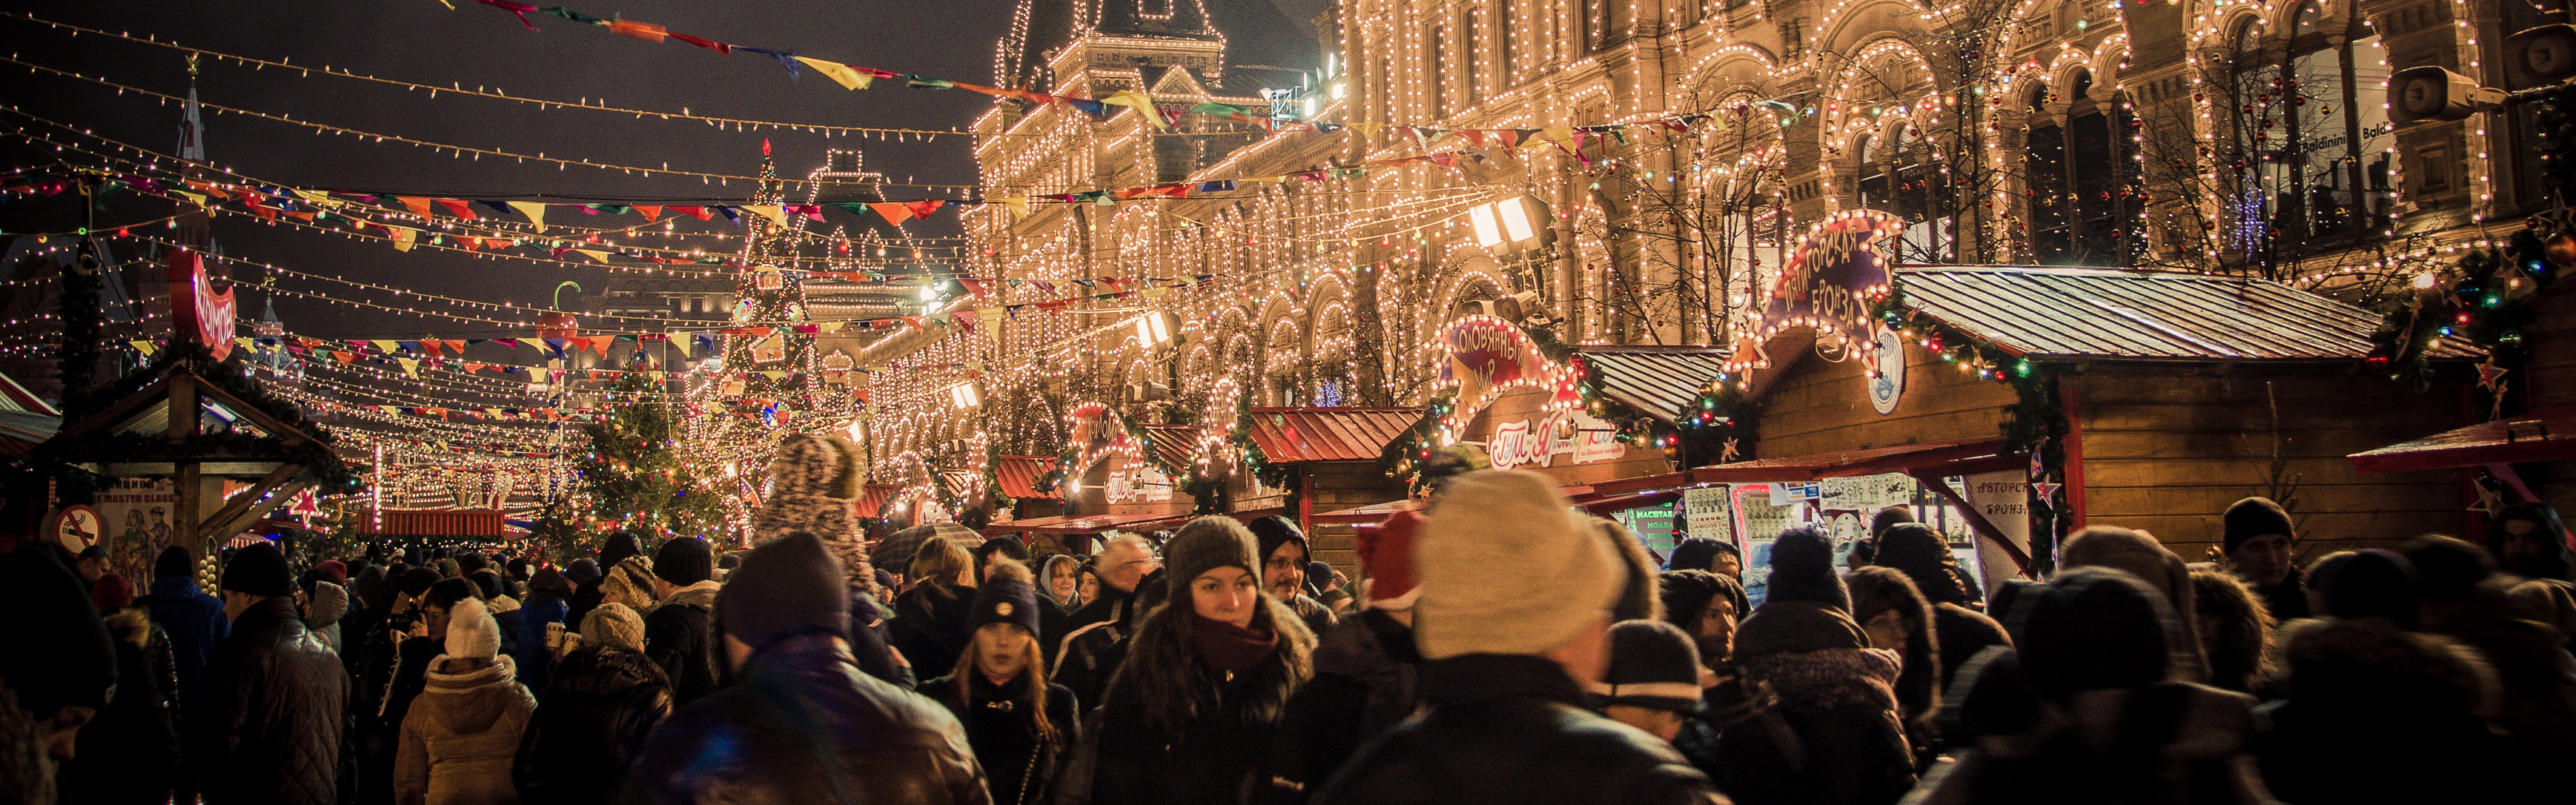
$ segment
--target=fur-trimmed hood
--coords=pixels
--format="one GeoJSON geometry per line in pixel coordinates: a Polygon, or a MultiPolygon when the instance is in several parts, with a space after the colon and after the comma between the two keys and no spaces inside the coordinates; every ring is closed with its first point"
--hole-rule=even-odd
{"type": "Polygon", "coordinates": [[[1812,717],[1845,707],[1874,707],[1894,713],[1899,711],[1894,689],[1902,662],[1893,650],[1870,648],[1838,648],[1813,651],[1770,653],[1737,661],[1737,668],[1747,680],[1769,685],[1778,695],[1783,712],[1794,717],[1812,717]]]}
{"type": "Polygon", "coordinates": [[[1275,724],[1291,694],[1311,678],[1316,637],[1288,607],[1264,591],[1253,624],[1279,633],[1278,648],[1257,670],[1229,679],[1199,657],[1193,637],[1192,607],[1182,595],[1146,614],[1117,675],[1132,678],[1146,705],[1146,723],[1168,733],[1176,733],[1224,708],[1239,713],[1244,726],[1275,724]],[[1240,698],[1226,702],[1220,695],[1220,686],[1240,698]]]}

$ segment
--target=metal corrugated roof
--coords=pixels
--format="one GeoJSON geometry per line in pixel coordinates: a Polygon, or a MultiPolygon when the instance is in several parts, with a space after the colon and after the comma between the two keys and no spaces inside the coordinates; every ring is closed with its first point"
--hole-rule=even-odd
{"type": "Polygon", "coordinates": [[[1724,349],[1698,346],[1587,346],[1577,351],[1598,378],[1596,384],[1604,395],[1617,402],[1670,420],[1697,400],[1701,387],[1716,380],[1723,369],[1724,349]]]}
{"type": "Polygon", "coordinates": [[[1194,426],[1172,425],[1144,425],[1143,429],[1147,436],[1154,454],[1164,465],[1176,468],[1185,468],[1195,464],[1198,451],[1199,429],[1194,426]]]}
{"type": "Polygon", "coordinates": [[[1271,463],[1350,460],[1376,460],[1387,446],[1420,419],[1426,408],[1357,408],[1256,407],[1251,409],[1249,434],[1271,463]]]}
{"type": "Polygon", "coordinates": [[[1053,457],[1005,455],[998,457],[995,467],[995,476],[1004,493],[1014,499],[1040,499],[1061,500],[1061,494],[1053,491],[1041,491],[1036,488],[1037,480],[1054,469],[1058,461],[1053,457]]]}
{"type": "MultiPolygon", "coordinates": [[[[2342,360],[2363,358],[2372,348],[2371,335],[2382,318],[2363,308],[2266,280],[2191,274],[2068,268],[1963,266],[1900,268],[1895,279],[1908,307],[2025,357],[2160,360],[2342,360]]],[[[2445,340],[2432,349],[2436,359],[2477,358],[2475,351],[2445,340]]]]}

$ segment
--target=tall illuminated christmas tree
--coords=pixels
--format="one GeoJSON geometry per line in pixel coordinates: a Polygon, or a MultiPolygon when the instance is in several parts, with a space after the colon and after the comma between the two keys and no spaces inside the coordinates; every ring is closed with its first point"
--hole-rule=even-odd
{"type": "Polygon", "coordinates": [[[803,285],[803,272],[796,262],[802,216],[778,211],[785,195],[768,142],[764,141],[758,188],[750,206],[762,211],[746,211],[748,230],[737,281],[735,327],[749,332],[728,338],[723,359],[726,398],[736,413],[746,413],[764,429],[799,429],[801,415],[816,408],[821,379],[816,362],[814,327],[810,322],[803,285]]]}

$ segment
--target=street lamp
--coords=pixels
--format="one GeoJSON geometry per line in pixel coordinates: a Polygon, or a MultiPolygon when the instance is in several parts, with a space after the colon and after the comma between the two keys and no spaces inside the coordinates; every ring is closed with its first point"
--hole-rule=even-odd
{"type": "Polygon", "coordinates": [[[2576,25],[2556,24],[2529,28],[2506,37],[2503,47],[2506,79],[2512,90],[2483,86],[2475,79],[2437,66],[2425,65],[2395,71],[2388,82],[2390,120],[2397,123],[2462,120],[2474,114],[2566,94],[2571,86],[2563,82],[2576,75],[2576,25]]]}
{"type": "Polygon", "coordinates": [[[1140,348],[1149,351],[1166,342],[1172,340],[1174,333],[1179,329],[1176,315],[1167,312],[1158,311],[1143,315],[1134,320],[1140,348]]]}
{"type": "Polygon", "coordinates": [[[978,383],[970,381],[961,383],[951,387],[950,392],[953,407],[962,410],[974,409],[980,405],[981,399],[981,391],[978,383]]]}

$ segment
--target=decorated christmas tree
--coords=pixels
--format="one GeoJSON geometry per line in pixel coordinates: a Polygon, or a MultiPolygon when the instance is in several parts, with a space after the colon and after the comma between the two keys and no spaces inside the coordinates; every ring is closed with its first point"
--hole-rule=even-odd
{"type": "MultiPolygon", "coordinates": [[[[726,374],[724,397],[737,413],[745,413],[764,430],[793,426],[799,414],[814,408],[820,378],[815,361],[813,325],[809,324],[802,272],[795,264],[796,244],[802,230],[779,222],[801,222],[801,216],[780,212],[775,220],[757,209],[747,217],[749,227],[736,288],[735,328],[745,331],[727,340],[722,366],[726,374]]],[[[785,194],[768,146],[764,140],[760,182],[751,207],[777,211],[785,194]]]]}
{"type": "Polygon", "coordinates": [[[725,508],[720,499],[679,457],[673,407],[644,392],[657,390],[653,383],[631,376],[616,388],[633,401],[611,408],[604,420],[582,426],[591,448],[574,463],[583,489],[588,493],[594,532],[625,529],[661,534],[709,536],[723,533],[725,508]]]}

